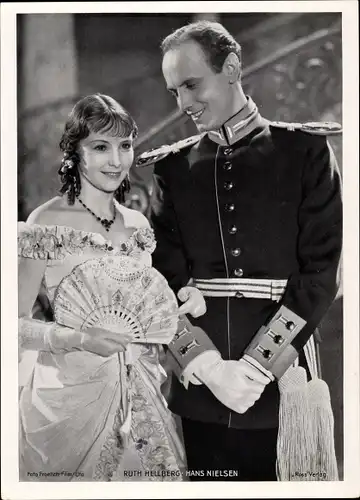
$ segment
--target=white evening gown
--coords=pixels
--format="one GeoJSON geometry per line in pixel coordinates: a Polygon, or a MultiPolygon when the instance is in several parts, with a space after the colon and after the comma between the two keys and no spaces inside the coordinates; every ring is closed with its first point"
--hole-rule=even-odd
{"type": "MultiPolygon", "coordinates": [[[[126,353],[115,354],[106,358],[84,351],[74,351],[63,354],[56,354],[40,351],[32,354],[36,360],[31,366],[25,385],[21,388],[19,405],[20,417],[20,481],[181,481],[185,461],[183,445],[177,434],[175,421],[160,390],[161,385],[167,378],[159,360],[163,347],[157,344],[131,344],[126,353]]],[[[118,248],[99,234],[76,230],[63,226],[45,226],[20,222],[18,236],[19,255],[27,258],[46,259],[47,263],[43,284],[49,303],[53,305],[55,293],[62,279],[70,273],[75,266],[83,262],[106,254],[131,256],[135,259],[142,259],[151,267],[151,253],[156,245],[150,228],[137,229],[128,240],[118,248]]],[[[20,364],[20,378],[25,367],[28,350],[20,364]]],[[[20,286],[32,286],[25,283],[20,286]]]]}

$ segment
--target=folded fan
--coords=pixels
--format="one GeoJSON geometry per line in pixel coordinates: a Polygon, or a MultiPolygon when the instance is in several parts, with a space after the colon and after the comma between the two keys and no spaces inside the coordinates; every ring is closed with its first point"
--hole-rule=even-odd
{"type": "Polygon", "coordinates": [[[165,279],[156,269],[147,266],[132,257],[121,255],[90,259],[73,268],[72,272],[61,281],[57,289],[54,300],[54,314],[56,322],[65,326],[83,330],[93,327],[98,327],[122,334],[131,334],[134,342],[167,344],[171,341],[176,331],[178,322],[178,306],[176,298],[165,279]]]}

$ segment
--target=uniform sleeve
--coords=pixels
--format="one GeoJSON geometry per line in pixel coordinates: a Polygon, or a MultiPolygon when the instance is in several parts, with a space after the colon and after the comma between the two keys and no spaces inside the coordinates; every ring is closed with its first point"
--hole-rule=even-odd
{"type": "Polygon", "coordinates": [[[339,287],[339,264],[342,246],[342,203],[341,180],[337,163],[333,152],[326,140],[322,140],[320,145],[312,149],[308,163],[305,167],[303,182],[303,200],[299,213],[299,223],[298,258],[300,266],[300,274],[292,276],[288,284],[282,303],[305,320],[306,324],[302,330],[294,339],[292,343],[298,351],[302,348],[321,320],[334,300],[339,287]]]}
{"type": "Polygon", "coordinates": [[[151,199],[149,219],[155,234],[156,244],[156,249],[152,255],[153,261],[153,266],[164,276],[175,293],[182,287],[187,284],[190,278],[190,274],[189,267],[177,220],[169,187],[162,172],[160,164],[156,164],[154,169],[153,182],[153,190],[151,199]]]}
{"type": "Polygon", "coordinates": [[[298,217],[299,233],[297,244],[299,271],[291,276],[279,307],[267,324],[260,328],[245,352],[259,361],[263,366],[279,376],[288,368],[316,328],[334,300],[339,286],[339,264],[342,246],[342,194],[340,173],[333,151],[324,137],[312,137],[312,144],[308,150],[303,171],[302,185],[303,195],[298,217]]]}

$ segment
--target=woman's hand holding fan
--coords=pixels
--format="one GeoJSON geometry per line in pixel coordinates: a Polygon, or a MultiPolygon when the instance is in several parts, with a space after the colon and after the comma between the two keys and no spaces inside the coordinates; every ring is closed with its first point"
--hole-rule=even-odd
{"type": "Polygon", "coordinates": [[[176,332],[179,314],[177,300],[164,277],[156,270],[131,257],[120,255],[118,256],[107,256],[88,260],[75,267],[70,274],[63,278],[55,294],[54,305],[55,320],[59,324],[79,330],[83,333],[82,342],[84,350],[100,349],[96,340],[102,338],[104,350],[96,353],[105,356],[112,350],[119,351],[119,341],[125,346],[129,337],[131,342],[168,344],[176,332]],[[93,329],[98,330],[99,338],[93,329]]]}
{"type": "MultiPolygon", "coordinates": [[[[97,327],[93,327],[83,331],[76,328],[60,325],[57,321],[44,331],[44,339],[51,352],[56,354],[59,353],[77,351],[85,351],[105,357],[108,357],[118,352],[125,351],[128,343],[132,341],[132,336],[127,333],[122,335],[120,332],[115,333],[105,329],[97,327]]],[[[46,322],[44,325],[48,325],[46,322]]]]}
{"type": "Polygon", "coordinates": [[[85,332],[81,332],[81,344],[80,342],[81,349],[104,357],[108,357],[119,352],[125,351],[128,343],[132,342],[132,336],[128,334],[115,333],[101,328],[94,327],[87,329],[85,332]]]}

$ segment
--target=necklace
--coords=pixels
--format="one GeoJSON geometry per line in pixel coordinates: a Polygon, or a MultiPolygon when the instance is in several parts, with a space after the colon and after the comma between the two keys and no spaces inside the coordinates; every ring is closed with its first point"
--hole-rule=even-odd
{"type": "Polygon", "coordinates": [[[98,216],[88,207],[85,204],[80,198],[78,195],[77,198],[83,207],[95,217],[101,224],[105,229],[108,233],[111,226],[114,222],[116,217],[116,210],[114,206],[114,215],[112,219],[110,219],[102,218],[98,216]]]}

